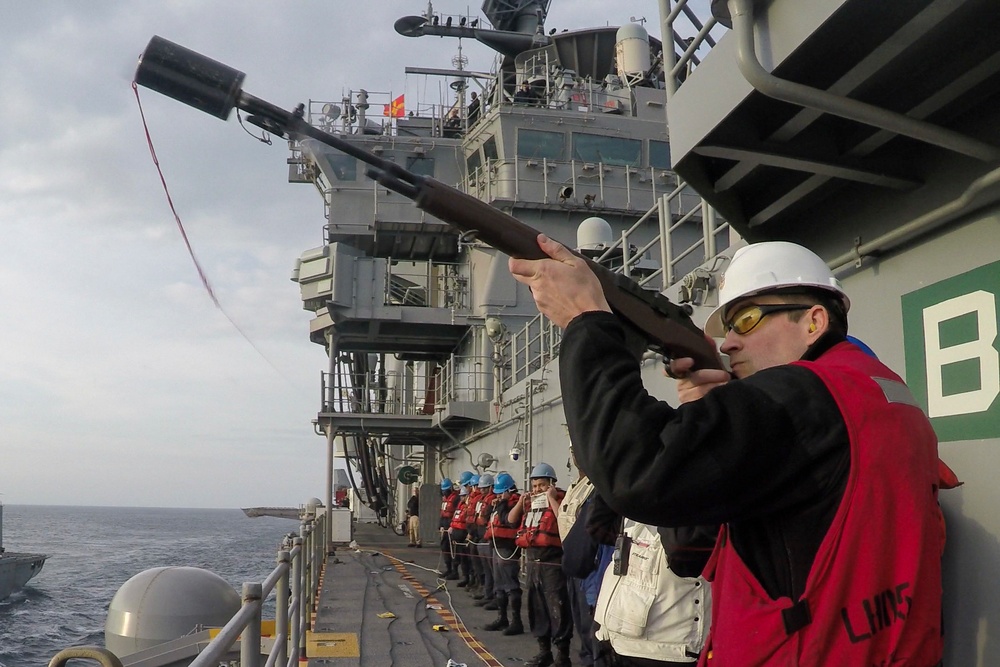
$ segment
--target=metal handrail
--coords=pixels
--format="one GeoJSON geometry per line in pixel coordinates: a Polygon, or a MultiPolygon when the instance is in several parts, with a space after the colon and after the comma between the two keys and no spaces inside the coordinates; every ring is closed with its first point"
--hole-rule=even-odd
{"type": "Polygon", "coordinates": [[[446,404],[451,402],[474,401],[490,401],[493,397],[492,377],[493,379],[492,362],[489,356],[485,355],[452,355],[442,366],[438,374],[439,380],[438,404],[446,404]]]}
{"type": "MultiPolygon", "coordinates": [[[[320,574],[325,559],[326,521],[309,520],[301,523],[299,535],[292,540],[291,549],[284,543],[276,556],[277,565],[263,582],[244,582],[242,589],[242,604],[240,609],[189,665],[189,667],[216,667],[239,639],[241,667],[273,667],[277,665],[295,667],[305,652],[305,633],[310,629],[311,611],[318,601],[320,574]],[[261,618],[263,605],[272,591],[276,592],[275,631],[274,643],[265,663],[261,661],[261,618]]],[[[49,667],[64,667],[70,660],[85,659],[96,661],[103,667],[123,667],[120,658],[106,648],[94,646],[78,646],[61,650],[49,661],[49,667]]]]}
{"type": "Polygon", "coordinates": [[[70,660],[83,659],[87,659],[96,661],[103,667],[123,667],[122,663],[119,658],[105,648],[94,646],[80,646],[67,648],[60,651],[50,660],[48,667],[64,667],[70,660]]]}
{"type": "Polygon", "coordinates": [[[323,557],[314,546],[326,542],[322,535],[326,525],[325,521],[301,523],[299,537],[294,538],[292,550],[279,549],[276,567],[262,583],[250,582],[243,583],[242,606],[219,633],[191,663],[189,667],[215,667],[236,642],[240,640],[240,663],[242,667],[273,667],[280,664],[289,667],[297,665],[305,647],[305,630],[309,627],[310,617],[308,611],[318,596],[319,571],[323,557]],[[261,612],[264,600],[276,589],[276,629],[273,648],[265,663],[261,661],[261,612]]]}

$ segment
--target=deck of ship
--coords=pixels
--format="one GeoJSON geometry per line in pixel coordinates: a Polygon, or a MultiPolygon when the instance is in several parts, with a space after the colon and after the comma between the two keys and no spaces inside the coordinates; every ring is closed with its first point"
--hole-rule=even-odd
{"type": "MultiPolygon", "coordinates": [[[[481,663],[492,666],[523,664],[537,652],[537,643],[528,630],[521,636],[506,636],[481,629],[496,618],[497,612],[475,607],[473,598],[453,581],[443,581],[435,571],[439,566],[438,544],[426,545],[421,549],[407,548],[407,539],[375,525],[358,523],[354,532],[359,549],[340,549],[328,558],[307,651],[309,667],[349,666],[380,667],[445,666],[449,659],[472,667],[481,663]],[[446,630],[435,630],[433,626],[445,626],[446,630]]],[[[574,664],[578,664],[578,639],[574,636],[572,653],[574,664]]],[[[527,627],[527,608],[522,610],[522,619],[527,627]]]]}

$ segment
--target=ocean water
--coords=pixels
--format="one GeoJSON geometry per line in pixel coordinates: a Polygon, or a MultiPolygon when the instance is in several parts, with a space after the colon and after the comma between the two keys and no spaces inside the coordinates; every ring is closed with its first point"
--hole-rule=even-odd
{"type": "MultiPolygon", "coordinates": [[[[107,609],[118,588],[134,575],[151,568],[163,566],[189,566],[205,568],[227,580],[239,593],[243,582],[262,582],[273,569],[278,548],[284,534],[298,531],[297,521],[272,517],[247,518],[239,509],[184,509],[33,506],[4,505],[3,530],[4,546],[11,552],[38,552],[50,555],[42,571],[23,590],[0,602],[0,667],[45,667],[53,656],[63,648],[82,645],[104,645],[104,626],[107,609]]],[[[273,617],[273,594],[263,612],[273,617]]]]}

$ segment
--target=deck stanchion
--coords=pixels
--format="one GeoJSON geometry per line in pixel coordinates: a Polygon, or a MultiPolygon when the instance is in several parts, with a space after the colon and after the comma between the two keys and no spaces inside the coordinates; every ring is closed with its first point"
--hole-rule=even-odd
{"type": "Polygon", "coordinates": [[[276,639],[281,638],[275,644],[272,650],[278,653],[274,664],[285,665],[287,660],[289,640],[289,603],[290,555],[287,550],[280,550],[277,555],[276,560],[278,567],[283,567],[283,572],[276,584],[275,629],[276,639]]]}
{"type": "Polygon", "coordinates": [[[295,537],[293,541],[293,550],[295,554],[292,560],[292,575],[291,579],[292,589],[292,601],[295,607],[290,610],[291,630],[290,636],[291,663],[297,664],[299,657],[304,655],[305,639],[302,627],[302,586],[304,546],[302,537],[295,537]]]}
{"type": "Polygon", "coordinates": [[[240,661],[241,667],[260,667],[261,661],[261,630],[262,584],[244,582],[242,588],[242,601],[244,607],[254,606],[254,612],[242,632],[240,644],[240,661]]]}
{"type": "Polygon", "coordinates": [[[320,521],[316,521],[313,525],[314,538],[313,541],[313,549],[311,559],[311,582],[310,587],[312,595],[310,609],[315,610],[318,606],[319,583],[321,566],[323,558],[322,554],[324,550],[325,540],[323,528],[324,522],[320,521]]]}
{"type": "Polygon", "coordinates": [[[303,621],[303,629],[307,631],[312,630],[311,610],[314,603],[314,591],[311,584],[314,565],[314,552],[315,534],[312,520],[307,520],[304,525],[304,533],[305,543],[303,548],[305,559],[303,565],[303,603],[302,607],[303,621]]]}

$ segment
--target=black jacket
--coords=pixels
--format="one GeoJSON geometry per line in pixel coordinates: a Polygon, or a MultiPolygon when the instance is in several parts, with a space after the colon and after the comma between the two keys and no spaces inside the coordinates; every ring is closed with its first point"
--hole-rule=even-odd
{"type": "MultiPolygon", "coordinates": [[[[729,523],[732,541],[741,557],[771,597],[800,595],[815,555],[842,498],[849,470],[850,452],[847,430],[834,399],[817,375],[805,368],[787,365],[762,371],[715,389],[700,400],[675,408],[650,396],[643,387],[638,364],[625,348],[625,333],[615,315],[595,311],[575,318],[564,332],[560,354],[560,376],[569,431],[581,468],[587,470],[599,493],[615,511],[646,524],[671,527],[729,523]]],[[[841,338],[830,336],[816,344],[806,358],[816,358],[841,338]]]]}

